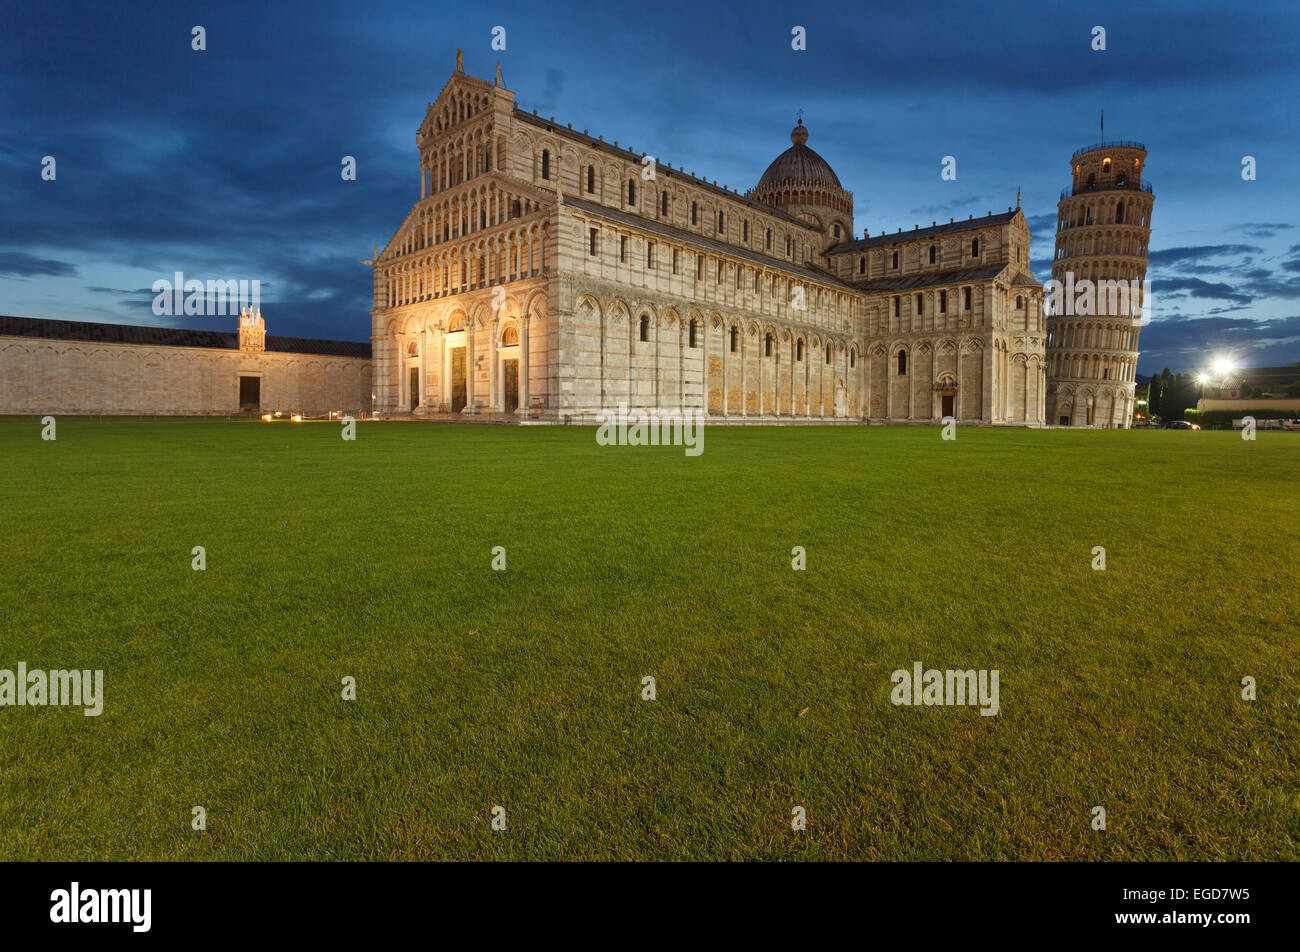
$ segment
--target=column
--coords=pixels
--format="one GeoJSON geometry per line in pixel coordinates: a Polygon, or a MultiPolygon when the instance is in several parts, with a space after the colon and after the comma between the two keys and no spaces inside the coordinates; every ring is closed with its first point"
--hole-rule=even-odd
{"type": "Polygon", "coordinates": [[[806,338],[804,344],[804,361],[805,368],[803,394],[804,400],[805,417],[811,419],[810,389],[811,365],[812,354],[810,343],[811,338],[806,338]]]}
{"type": "Polygon", "coordinates": [[[427,400],[426,396],[427,380],[427,359],[428,337],[427,328],[421,328],[419,387],[418,400],[418,407],[423,413],[427,400]]]}
{"type": "Polygon", "coordinates": [[[473,318],[469,318],[466,322],[466,382],[467,398],[464,413],[468,415],[473,415],[477,413],[477,408],[475,402],[475,322],[473,318]]]}
{"type": "Polygon", "coordinates": [[[741,414],[742,418],[747,417],[747,405],[746,382],[747,367],[746,364],[746,347],[745,342],[747,335],[745,335],[742,323],[738,329],[738,338],[740,346],[740,364],[741,362],[740,384],[741,414]]]}
{"type": "Polygon", "coordinates": [[[520,354],[519,387],[520,406],[517,411],[525,420],[528,416],[530,403],[529,383],[530,371],[529,348],[529,336],[530,314],[526,312],[521,318],[520,339],[520,354]]]}
{"type": "Polygon", "coordinates": [[[400,405],[401,398],[402,352],[397,331],[391,335],[390,353],[392,357],[392,367],[389,373],[388,388],[395,391],[390,400],[386,394],[381,397],[389,409],[396,410],[400,405]]]}
{"type": "MultiPolygon", "coordinates": [[[[721,365],[721,411],[724,418],[728,413],[729,360],[728,356],[730,352],[730,329],[725,320],[722,328],[721,365]]],[[[707,317],[705,321],[707,327],[708,321],[707,317]]]]}
{"type": "Polygon", "coordinates": [[[489,412],[496,412],[500,406],[498,394],[499,382],[497,351],[497,345],[499,330],[499,317],[493,317],[491,324],[491,332],[492,336],[489,345],[489,412]]]}

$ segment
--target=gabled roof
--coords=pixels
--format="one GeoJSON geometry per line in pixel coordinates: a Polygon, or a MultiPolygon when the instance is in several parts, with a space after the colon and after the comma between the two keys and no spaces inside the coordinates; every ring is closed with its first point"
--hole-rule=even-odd
{"type": "Polygon", "coordinates": [[[900,243],[907,241],[1004,224],[1012,220],[1021,212],[1018,208],[1009,212],[988,215],[978,219],[971,219],[907,231],[840,243],[829,249],[826,254],[831,255],[856,251],[879,246],[900,243]]]}
{"type": "Polygon", "coordinates": [[[688,244],[705,247],[717,253],[747,260],[760,266],[787,273],[799,275],[811,280],[852,291],[854,287],[827,272],[795,264],[693,233],[656,221],[644,218],[587,201],[566,196],[563,203],[592,215],[632,227],[652,232],[688,244]]]}
{"type": "MultiPolygon", "coordinates": [[[[191,347],[238,350],[238,333],[162,327],[41,319],[0,315],[0,337],[4,336],[171,347],[191,347]]],[[[266,351],[333,356],[369,358],[372,353],[370,343],[286,337],[266,335],[265,346],[266,351]]]]}
{"type": "Polygon", "coordinates": [[[902,291],[956,284],[981,282],[993,279],[1008,266],[1003,263],[970,268],[956,269],[937,272],[923,272],[875,279],[853,285],[857,290],[870,293],[902,291]]]}
{"type": "MultiPolygon", "coordinates": [[[[800,227],[815,233],[821,231],[818,227],[777,208],[722,186],[714,184],[661,161],[661,157],[656,157],[657,173],[667,178],[678,178],[696,186],[800,227]]],[[[553,133],[578,140],[592,148],[613,154],[627,161],[640,162],[643,155],[604,141],[596,137],[557,124],[554,118],[546,119],[526,112],[516,105],[514,113],[516,118],[548,129],[553,133]]]]}

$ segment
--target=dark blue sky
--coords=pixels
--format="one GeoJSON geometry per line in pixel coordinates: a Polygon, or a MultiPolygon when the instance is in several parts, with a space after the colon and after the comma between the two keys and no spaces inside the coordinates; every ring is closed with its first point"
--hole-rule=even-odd
{"type": "MultiPolygon", "coordinates": [[[[445,4],[425,3],[9,3],[0,21],[0,314],[153,324],[151,284],[178,271],[198,279],[260,279],[267,329],[274,334],[365,340],[369,335],[370,271],[359,263],[387,241],[419,194],[414,129],[454,68],[455,47],[464,47],[466,72],[490,78],[497,58],[519,104],[740,190],[751,186],[788,141],[796,110],[803,108],[810,139],[855,197],[856,234],[1006,209],[1021,186],[1038,278],[1049,278],[1056,204],[1075,149],[1098,140],[1098,110],[1105,108],[1106,137],[1143,140],[1156,196],[1150,274],[1158,306],[1143,336],[1139,373],[1197,368],[1224,350],[1253,365],[1300,361],[1300,223],[1297,181],[1300,16],[1294,3],[870,3],[445,4]],[[345,183],[338,172],[344,154],[357,157],[358,179],[345,183]],[[945,154],[959,162],[956,182],[939,180],[945,154]],[[207,28],[207,51],[190,50],[194,25],[207,28]],[[794,25],[807,28],[807,51],[790,50],[794,25]],[[1094,25],[1107,27],[1107,51],[1090,49],[1094,25]],[[1257,181],[1240,178],[1245,154],[1258,160],[1257,181]],[[57,181],[41,181],[41,160],[56,157],[57,181]],[[497,24],[506,27],[506,52],[489,48],[497,24]]],[[[175,325],[228,330],[229,318],[188,318],[175,325]]]]}

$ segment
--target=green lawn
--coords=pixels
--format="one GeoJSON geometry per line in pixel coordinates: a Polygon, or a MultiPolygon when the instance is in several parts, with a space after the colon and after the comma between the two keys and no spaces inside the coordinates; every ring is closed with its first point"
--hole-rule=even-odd
{"type": "Polygon", "coordinates": [[[960,430],[952,443],[930,428],[708,428],[701,457],[673,448],[598,447],[593,429],[361,423],[354,443],[329,423],[61,423],[56,442],[41,441],[37,422],[0,424],[0,667],[104,669],[106,701],[98,719],[69,708],[0,708],[0,859],[1296,859],[1300,854],[1300,586],[1296,580],[1300,435],[1262,431],[1254,443],[1228,432],[960,430]],[[928,667],[999,669],[1001,714],[983,718],[975,707],[894,707],[889,674],[920,660],[928,667]],[[507,548],[507,571],[491,571],[491,547],[507,548]],[[192,806],[207,809],[207,832],[190,829],[192,806]],[[790,830],[792,806],[807,808],[807,830],[790,830]],[[806,547],[807,571],[791,570],[791,547],[806,547]],[[342,677],[357,678],[358,700],[341,700],[342,677]],[[506,807],[507,831],[491,830],[492,806],[506,807]],[[206,547],[207,571],[191,570],[191,548],[206,547]],[[1108,830],[1090,828],[1093,806],[1106,807],[1108,830]],[[658,700],[639,697],[645,675],[657,678],[658,700]],[[1257,679],[1258,700],[1241,699],[1243,676],[1257,679]],[[1106,572],[1091,569],[1096,545],[1106,547],[1106,572]]]}

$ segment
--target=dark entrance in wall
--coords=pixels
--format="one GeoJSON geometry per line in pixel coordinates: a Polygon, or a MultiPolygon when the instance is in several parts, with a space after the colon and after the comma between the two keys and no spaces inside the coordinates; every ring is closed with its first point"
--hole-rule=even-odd
{"type": "Polygon", "coordinates": [[[241,411],[260,411],[260,378],[253,376],[240,376],[239,381],[239,403],[241,411]]]}
{"type": "Polygon", "coordinates": [[[458,347],[451,350],[451,412],[459,412],[465,408],[467,402],[466,363],[466,347],[458,347]]]}
{"type": "Polygon", "coordinates": [[[955,396],[952,394],[944,394],[941,399],[942,406],[941,417],[955,417],[955,396]]]}
{"type": "Polygon", "coordinates": [[[410,410],[414,411],[419,404],[420,391],[419,371],[418,367],[409,368],[409,384],[408,386],[410,410]]]}
{"type": "Polygon", "coordinates": [[[1062,415],[1059,419],[1060,425],[1065,426],[1070,426],[1070,417],[1067,415],[1062,415]]]}
{"type": "Polygon", "coordinates": [[[502,396],[504,412],[513,413],[519,406],[519,361],[515,359],[503,360],[503,387],[502,396]]]}

